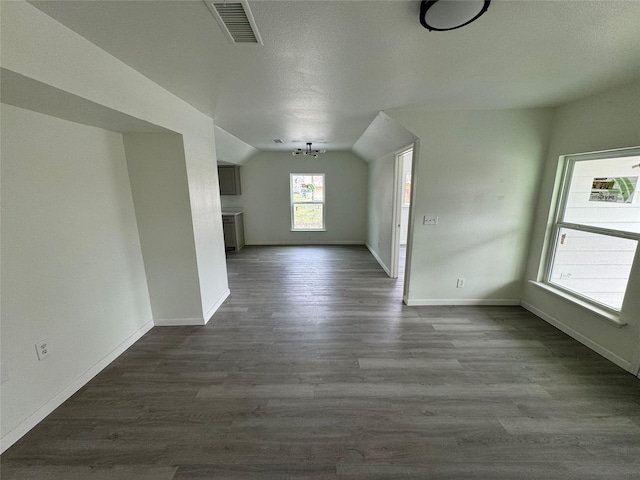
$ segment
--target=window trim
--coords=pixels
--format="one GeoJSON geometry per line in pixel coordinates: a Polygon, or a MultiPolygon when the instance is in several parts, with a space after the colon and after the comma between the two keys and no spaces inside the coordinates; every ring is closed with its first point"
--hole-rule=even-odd
{"type": "Polygon", "coordinates": [[[325,173],[290,173],[289,183],[290,203],[290,232],[326,232],[326,188],[325,183],[326,177],[325,173]],[[293,195],[293,176],[322,176],[322,188],[323,192],[322,201],[306,202],[294,202],[293,195]],[[307,228],[305,229],[295,228],[294,223],[294,211],[295,205],[318,205],[316,204],[322,205],[322,228],[318,229],[311,229],[307,228]]]}
{"type": "MultiPolygon", "coordinates": [[[[556,289],[558,295],[584,307],[591,306],[590,310],[606,317],[612,316],[616,317],[620,315],[621,311],[562,286],[550,280],[553,263],[555,258],[560,230],[564,228],[613,237],[634,240],[638,241],[635,255],[639,255],[640,247],[640,233],[636,233],[600,227],[571,223],[563,220],[566,210],[568,191],[572,177],[575,163],[581,161],[598,160],[620,158],[640,155],[640,147],[632,147],[619,149],[561,156],[561,181],[557,184],[555,192],[557,196],[555,208],[550,227],[550,234],[546,243],[547,250],[542,281],[540,286],[552,292],[556,289]]],[[[619,326],[625,324],[614,318],[610,319],[619,326]]]]}
{"type": "Polygon", "coordinates": [[[530,283],[538,288],[564,299],[581,308],[593,314],[596,314],[598,318],[618,328],[620,328],[628,324],[626,321],[620,318],[620,312],[610,310],[595,304],[593,304],[586,299],[577,296],[572,292],[558,287],[554,284],[551,284],[529,280],[530,283]]]}

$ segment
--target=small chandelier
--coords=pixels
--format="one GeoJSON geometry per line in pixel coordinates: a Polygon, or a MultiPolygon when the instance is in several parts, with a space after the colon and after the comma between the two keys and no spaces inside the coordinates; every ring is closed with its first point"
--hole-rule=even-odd
{"type": "Polygon", "coordinates": [[[307,142],[306,145],[306,149],[299,148],[294,150],[292,153],[294,156],[298,155],[302,155],[311,156],[317,159],[319,154],[325,153],[325,150],[312,150],[311,146],[312,144],[311,142],[307,142]]]}
{"type": "Polygon", "coordinates": [[[421,25],[431,31],[446,31],[456,29],[469,24],[476,20],[486,12],[492,0],[424,0],[421,2],[420,15],[420,21],[421,25]]]}

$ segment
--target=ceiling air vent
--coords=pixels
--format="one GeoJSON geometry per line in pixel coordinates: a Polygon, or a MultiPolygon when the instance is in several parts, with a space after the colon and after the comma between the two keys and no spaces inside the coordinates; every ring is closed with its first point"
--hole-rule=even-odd
{"type": "Polygon", "coordinates": [[[237,0],[233,1],[223,1],[217,2],[209,1],[205,1],[207,6],[222,28],[230,43],[252,43],[263,44],[254,19],[246,0],[237,0]]]}

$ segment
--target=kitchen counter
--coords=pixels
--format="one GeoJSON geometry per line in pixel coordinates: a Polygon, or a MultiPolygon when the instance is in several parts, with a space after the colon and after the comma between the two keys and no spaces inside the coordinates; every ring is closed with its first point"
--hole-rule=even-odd
{"type": "Polygon", "coordinates": [[[245,245],[244,234],[243,215],[242,211],[225,211],[222,212],[223,234],[224,232],[225,249],[238,251],[245,245]]]}

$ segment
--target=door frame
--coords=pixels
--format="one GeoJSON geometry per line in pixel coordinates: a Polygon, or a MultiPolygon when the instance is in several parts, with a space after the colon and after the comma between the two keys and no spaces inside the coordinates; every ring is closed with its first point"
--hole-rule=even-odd
{"type": "MultiPolygon", "coordinates": [[[[414,143],[395,152],[394,161],[394,176],[392,210],[392,226],[390,278],[398,278],[399,266],[400,238],[402,209],[403,205],[404,182],[403,175],[403,155],[410,151],[412,152],[412,178],[411,201],[409,206],[407,244],[407,256],[408,254],[410,239],[409,234],[412,221],[412,208],[414,193],[413,171],[415,163],[416,144],[414,143]]],[[[408,283],[405,276],[405,285],[408,283]]],[[[405,267],[405,275],[407,271],[405,267]]]]}

